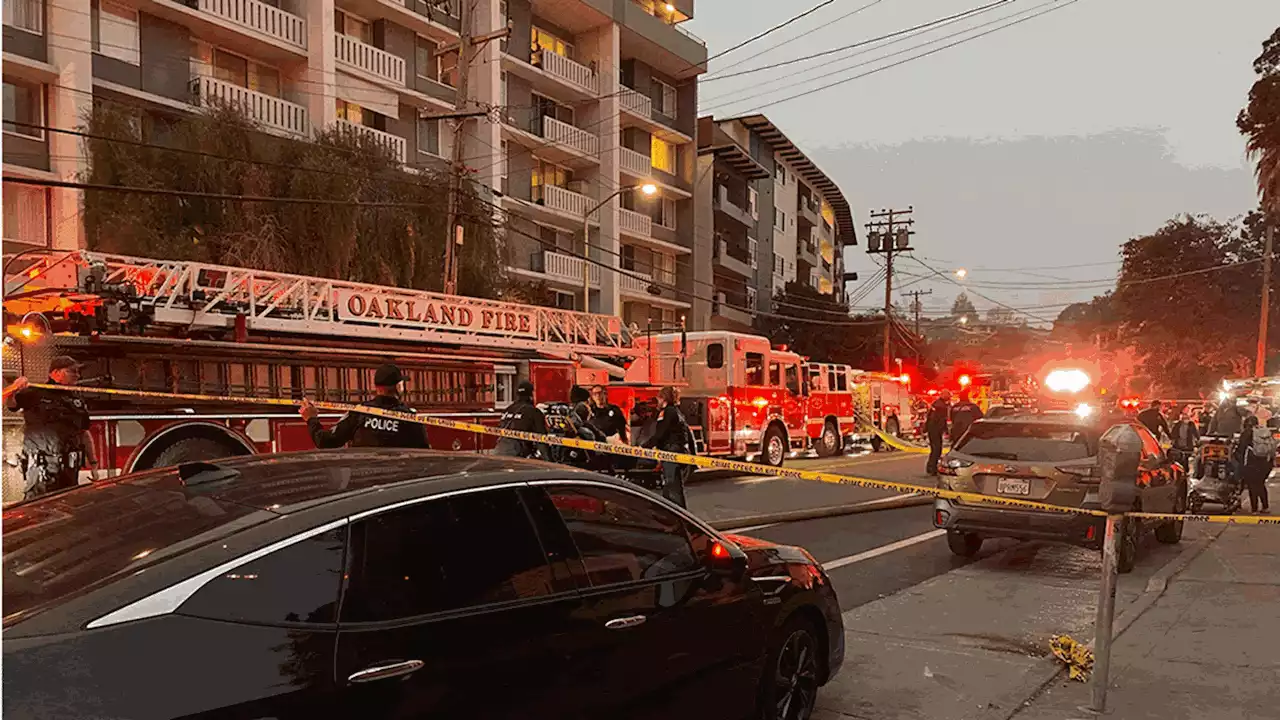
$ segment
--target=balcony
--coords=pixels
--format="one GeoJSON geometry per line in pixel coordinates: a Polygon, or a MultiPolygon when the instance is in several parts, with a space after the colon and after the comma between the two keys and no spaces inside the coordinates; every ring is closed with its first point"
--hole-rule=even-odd
{"type": "Polygon", "coordinates": [[[299,105],[231,83],[203,75],[196,80],[197,103],[204,106],[222,103],[237,108],[247,116],[267,128],[282,133],[306,137],[310,130],[307,108],[299,105]]]}
{"type": "Polygon", "coordinates": [[[745,260],[730,253],[727,241],[720,237],[713,246],[713,257],[716,264],[728,271],[749,279],[754,277],[753,266],[750,256],[745,260]]]}
{"type": "Polygon", "coordinates": [[[406,87],[406,64],[403,58],[341,33],[335,33],[335,55],[339,67],[387,84],[402,88],[406,87]]]}
{"type": "Polygon", "coordinates": [[[196,7],[199,11],[215,16],[242,28],[289,45],[301,51],[307,50],[307,34],[306,21],[301,17],[279,9],[259,0],[197,0],[196,7]]]}
{"type": "Polygon", "coordinates": [[[542,121],[541,134],[545,139],[583,155],[598,156],[599,152],[599,137],[587,131],[549,116],[543,116],[542,121]]]}
{"type": "Polygon", "coordinates": [[[585,217],[587,212],[594,203],[588,196],[554,185],[542,185],[533,187],[534,201],[548,208],[568,214],[580,219],[585,217]]]}
{"type": "Polygon", "coordinates": [[[723,213],[733,219],[749,228],[754,228],[755,220],[747,210],[731,201],[728,195],[728,190],[726,186],[719,185],[715,197],[715,209],[723,213]]]}
{"type": "Polygon", "coordinates": [[[751,326],[753,318],[751,313],[739,309],[728,305],[725,293],[719,291],[713,301],[711,312],[713,316],[717,316],[742,326],[751,326]]]}
{"type": "Polygon", "coordinates": [[[630,112],[647,119],[652,117],[652,100],[648,97],[629,87],[625,86],[620,86],[620,100],[621,108],[625,111],[630,112]]]}
{"type": "Polygon", "coordinates": [[[620,291],[625,294],[644,297],[652,297],[648,290],[649,286],[653,284],[653,278],[651,274],[628,270],[626,272],[619,275],[620,281],[620,291]]]}
{"type": "Polygon", "coordinates": [[[620,228],[621,232],[636,236],[643,238],[649,238],[652,234],[652,221],[650,217],[641,213],[623,208],[619,208],[620,228]]]}
{"type": "MultiPolygon", "coordinates": [[[[560,252],[545,250],[542,254],[542,273],[555,280],[582,288],[584,259],[560,252]]],[[[600,288],[601,266],[591,264],[588,268],[590,288],[600,288]]]]}
{"type": "Polygon", "coordinates": [[[620,162],[621,170],[634,176],[641,178],[649,178],[651,174],[652,170],[651,162],[649,156],[639,152],[624,147],[620,147],[620,162]]]}
{"type": "Polygon", "coordinates": [[[559,54],[545,50],[538,50],[533,57],[533,64],[541,68],[550,75],[593,95],[597,93],[597,79],[594,71],[590,68],[559,54]]]}
{"type": "Polygon", "coordinates": [[[341,132],[362,136],[376,144],[386,148],[397,161],[403,164],[406,160],[407,144],[404,138],[366,126],[340,119],[335,122],[341,132]]]}

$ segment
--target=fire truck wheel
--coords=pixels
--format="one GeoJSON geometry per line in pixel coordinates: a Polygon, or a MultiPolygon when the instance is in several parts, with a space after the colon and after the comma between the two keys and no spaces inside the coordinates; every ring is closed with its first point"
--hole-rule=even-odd
{"type": "Polygon", "coordinates": [[[224,443],[209,438],[195,437],[178,441],[166,448],[158,454],[152,466],[156,468],[167,467],[186,462],[212,460],[244,453],[233,450],[224,443]]]}
{"type": "Polygon", "coordinates": [[[784,431],[774,424],[768,429],[762,442],[762,458],[766,464],[776,467],[782,467],[788,450],[788,442],[784,431]]]}
{"type": "Polygon", "coordinates": [[[819,439],[817,451],[820,457],[830,457],[838,455],[842,449],[842,439],[835,421],[828,420],[824,426],[822,434],[819,439]]]}

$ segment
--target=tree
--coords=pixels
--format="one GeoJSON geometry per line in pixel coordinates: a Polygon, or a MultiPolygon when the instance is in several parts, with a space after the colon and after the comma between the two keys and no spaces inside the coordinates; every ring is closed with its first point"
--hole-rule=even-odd
{"type": "Polygon", "coordinates": [[[1073,343],[1090,343],[1099,342],[1104,345],[1113,334],[1117,324],[1112,304],[1112,293],[1094,297],[1091,301],[1075,303],[1066,307],[1055,320],[1051,335],[1057,340],[1073,343]]]}
{"type": "Polygon", "coordinates": [[[971,319],[978,317],[977,309],[969,299],[965,293],[961,292],[956,298],[951,309],[951,316],[954,318],[967,317],[971,319]]]}
{"type": "Polygon", "coordinates": [[[986,317],[987,322],[994,325],[1017,325],[1021,323],[1025,323],[1015,311],[1005,307],[995,306],[987,310],[986,317]]]}
{"type": "Polygon", "coordinates": [[[820,293],[805,283],[794,281],[788,283],[775,299],[781,303],[772,315],[758,315],[755,321],[755,331],[769,338],[773,344],[786,344],[797,353],[822,361],[843,363],[865,368],[880,367],[880,340],[884,328],[874,315],[850,316],[847,305],[833,300],[831,295],[820,293]]]}
{"type": "Polygon", "coordinates": [[[1248,152],[1257,162],[1256,172],[1257,184],[1263,207],[1274,213],[1280,211],[1280,27],[1263,44],[1263,51],[1253,63],[1254,72],[1259,76],[1251,88],[1246,106],[1237,116],[1237,128],[1248,138],[1246,146],[1248,152]]]}
{"type": "MultiPolygon", "coordinates": [[[[362,136],[329,130],[308,142],[267,134],[233,107],[216,107],[168,121],[128,107],[97,105],[85,123],[89,164],[83,180],[90,183],[273,198],[304,198],[323,202],[238,201],[93,190],[85,192],[84,213],[89,248],[138,256],[202,261],[430,290],[442,290],[446,185],[437,175],[406,173],[386,148],[362,136]],[[389,203],[395,206],[359,207],[355,203],[389,203]]],[[[504,280],[489,206],[468,187],[461,199],[465,242],[459,264],[459,291],[470,296],[496,297],[504,280]]]]}

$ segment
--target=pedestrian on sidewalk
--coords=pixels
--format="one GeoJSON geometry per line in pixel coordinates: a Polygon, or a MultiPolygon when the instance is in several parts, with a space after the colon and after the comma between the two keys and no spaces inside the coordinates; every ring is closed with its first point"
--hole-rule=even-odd
{"type": "MultiPolygon", "coordinates": [[[[663,386],[658,394],[659,416],[652,436],[644,442],[643,447],[660,449],[665,451],[686,454],[694,453],[695,441],[692,432],[679,408],[679,391],[672,386],[663,386]]],[[[685,482],[692,473],[693,467],[664,461],[662,465],[663,480],[662,495],[680,506],[687,508],[684,487],[685,482]]]]}
{"type": "Polygon", "coordinates": [[[1269,513],[1269,501],[1266,482],[1274,466],[1277,448],[1275,440],[1269,428],[1261,427],[1256,416],[1249,416],[1244,421],[1238,444],[1239,449],[1237,455],[1244,484],[1249,493],[1251,512],[1265,514],[1269,513]]]}
{"type": "Polygon", "coordinates": [[[930,447],[930,452],[926,468],[926,473],[931,476],[938,476],[938,464],[941,457],[943,446],[943,437],[947,430],[951,396],[949,390],[943,390],[939,397],[932,403],[927,414],[925,427],[930,447]]]}

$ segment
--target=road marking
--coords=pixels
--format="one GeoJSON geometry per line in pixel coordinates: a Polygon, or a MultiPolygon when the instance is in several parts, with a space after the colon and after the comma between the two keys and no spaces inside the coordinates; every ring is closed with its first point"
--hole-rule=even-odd
{"type": "MultiPolygon", "coordinates": [[[[725,531],[737,534],[793,523],[806,522],[823,518],[813,518],[806,520],[786,520],[778,522],[757,525],[738,528],[732,528],[725,531]]],[[[916,493],[908,493],[877,499],[854,504],[849,507],[874,507],[878,505],[885,504],[907,498],[915,497],[916,493]]]]}
{"type": "Polygon", "coordinates": [[[945,535],[946,531],[941,529],[936,529],[928,532],[853,555],[841,558],[822,564],[824,570],[829,571],[877,557],[945,535]]]}

